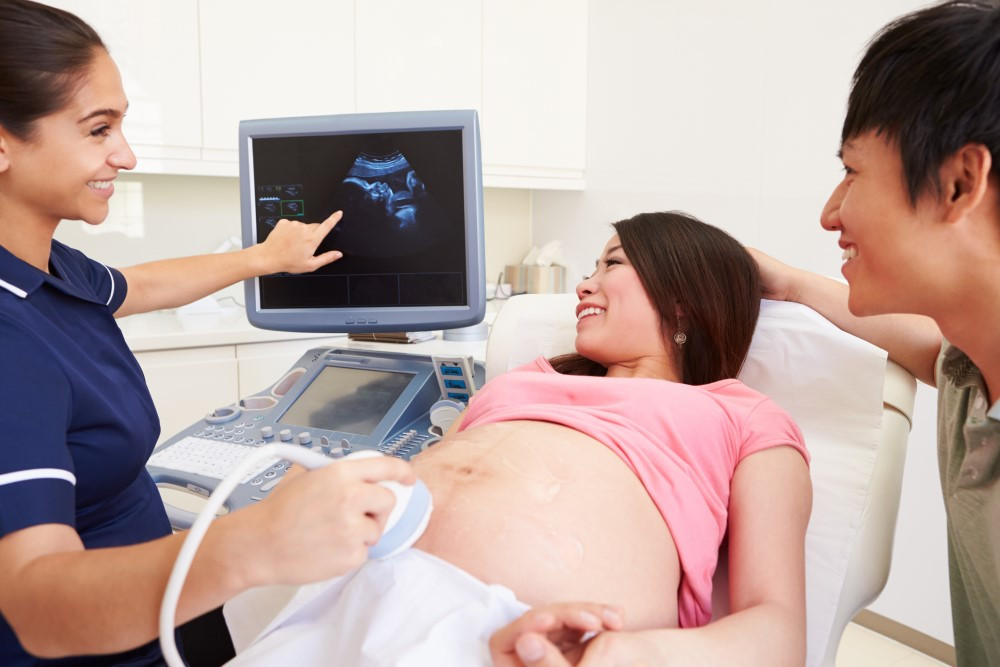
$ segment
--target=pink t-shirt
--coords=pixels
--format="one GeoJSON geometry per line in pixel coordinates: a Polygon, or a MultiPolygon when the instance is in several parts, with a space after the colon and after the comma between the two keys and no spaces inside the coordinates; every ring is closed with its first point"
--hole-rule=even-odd
{"type": "Polygon", "coordinates": [[[809,458],[801,433],[791,417],[770,399],[732,378],[697,387],[658,379],[589,377],[560,374],[543,357],[491,380],[471,401],[461,425],[462,430],[485,424],[524,419],[557,423],[580,431],[607,445],[633,470],[660,511],[670,531],[678,551],[682,572],[678,596],[679,620],[681,627],[704,626],[711,618],[712,578],[716,569],[719,547],[726,531],[730,486],[736,466],[744,457],[767,448],[786,445],[796,448],[808,462],[809,458]]]}

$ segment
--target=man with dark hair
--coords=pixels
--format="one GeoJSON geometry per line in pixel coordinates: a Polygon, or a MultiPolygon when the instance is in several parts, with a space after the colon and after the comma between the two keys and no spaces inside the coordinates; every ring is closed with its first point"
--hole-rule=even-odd
{"type": "Polygon", "coordinates": [[[843,129],[841,155],[846,173],[822,211],[821,226],[839,234],[848,286],[790,267],[755,251],[768,297],[808,303],[844,329],[883,347],[918,378],[939,388],[938,429],[940,473],[947,511],[950,578],[956,651],[959,667],[1000,665],[1000,454],[1000,226],[1000,180],[994,160],[1000,160],[1000,9],[986,2],[959,1],[926,8],[893,21],[875,37],[856,70],[843,129]]]}

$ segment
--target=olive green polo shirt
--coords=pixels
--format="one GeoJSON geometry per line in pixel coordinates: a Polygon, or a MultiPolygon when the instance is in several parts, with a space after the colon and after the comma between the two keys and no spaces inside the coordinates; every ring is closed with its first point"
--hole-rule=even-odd
{"type": "Polygon", "coordinates": [[[960,350],[945,341],[937,363],[939,468],[947,515],[951,602],[958,667],[979,667],[1000,666],[1000,480],[1000,400],[990,406],[984,381],[978,367],[960,350]]]}

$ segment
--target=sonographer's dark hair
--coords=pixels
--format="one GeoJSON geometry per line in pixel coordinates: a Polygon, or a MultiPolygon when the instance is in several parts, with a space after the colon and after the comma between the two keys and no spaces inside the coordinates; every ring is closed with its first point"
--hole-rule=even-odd
{"type": "MultiPolygon", "coordinates": [[[[670,349],[675,349],[672,337],[677,330],[676,303],[687,316],[687,339],[677,356],[684,384],[699,385],[737,376],[747,356],[760,311],[761,287],[757,265],[743,246],[727,233],[684,213],[674,211],[642,214],[613,224],[623,250],[660,317],[662,333],[670,349]]],[[[606,375],[606,368],[578,354],[569,354],[549,360],[560,373],[583,375],[606,375]]]]}
{"type": "Polygon", "coordinates": [[[929,188],[940,197],[941,193],[939,169],[946,158],[968,143],[977,143],[987,146],[993,157],[993,174],[998,173],[1000,154],[1000,10],[994,4],[975,0],[960,0],[934,6],[902,16],[884,27],[873,39],[855,72],[842,133],[843,143],[873,130],[899,148],[911,205],[929,188]]]}
{"type": "Polygon", "coordinates": [[[69,101],[92,62],[97,49],[107,49],[96,31],[73,14],[28,0],[0,0],[0,125],[22,141],[31,138],[36,120],[63,108],[69,101]]]}

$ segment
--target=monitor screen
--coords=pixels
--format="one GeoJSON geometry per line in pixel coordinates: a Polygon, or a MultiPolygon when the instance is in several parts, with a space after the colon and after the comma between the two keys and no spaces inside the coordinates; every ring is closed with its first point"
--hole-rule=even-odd
{"type": "Polygon", "coordinates": [[[342,259],[309,274],[273,274],[248,281],[246,288],[248,317],[255,326],[280,330],[340,332],[405,331],[461,327],[481,321],[485,308],[482,197],[478,123],[475,110],[345,115],[242,121],[240,125],[241,197],[244,247],[264,241],[281,218],[317,224],[338,209],[344,216],[316,251],[340,250],[342,259]]]}
{"type": "Polygon", "coordinates": [[[283,424],[369,436],[413,379],[413,375],[408,373],[326,366],[319,373],[295,400],[278,420],[283,424]]]}

